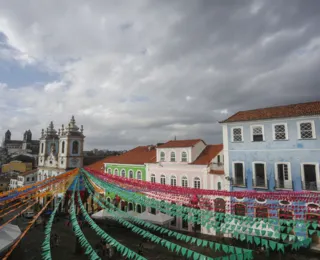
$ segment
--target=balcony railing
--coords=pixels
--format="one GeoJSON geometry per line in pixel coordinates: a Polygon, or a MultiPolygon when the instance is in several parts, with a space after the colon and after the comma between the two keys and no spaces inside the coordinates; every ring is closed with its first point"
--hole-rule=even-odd
{"type": "Polygon", "coordinates": [[[316,182],[309,182],[303,181],[302,184],[302,189],[305,190],[316,191],[320,191],[320,184],[316,182]]]}
{"type": "Polygon", "coordinates": [[[234,186],[247,187],[247,179],[239,178],[233,178],[231,181],[232,185],[234,186]]]}
{"type": "Polygon", "coordinates": [[[275,180],[275,183],[276,189],[290,189],[292,190],[294,186],[293,185],[293,181],[287,181],[279,180],[275,180]]]}
{"type": "Polygon", "coordinates": [[[270,182],[266,179],[262,179],[258,178],[256,179],[252,179],[252,186],[253,188],[257,188],[268,189],[269,183],[270,182]]]}

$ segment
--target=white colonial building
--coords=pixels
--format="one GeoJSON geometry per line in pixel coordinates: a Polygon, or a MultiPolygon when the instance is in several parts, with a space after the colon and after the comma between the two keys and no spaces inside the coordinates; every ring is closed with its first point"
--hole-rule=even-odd
{"type": "Polygon", "coordinates": [[[67,127],[61,126],[63,127],[56,132],[52,121],[49,126],[45,132],[42,128],[42,134],[40,140],[40,146],[38,160],[38,181],[40,181],[50,177],[58,175],[65,172],[70,169],[84,166],[83,165],[83,151],[84,143],[83,126],[79,129],[73,115],[67,127]]]}
{"type": "MultiPolygon", "coordinates": [[[[224,175],[223,144],[211,145],[207,145],[202,139],[196,139],[194,140],[173,140],[161,145],[155,147],[156,151],[156,159],[154,163],[147,163],[146,166],[147,181],[169,185],[212,190],[226,190],[227,182],[224,175]]],[[[194,228],[202,233],[211,234],[215,235],[214,230],[209,230],[199,225],[193,226],[193,224],[183,220],[180,218],[175,218],[175,220],[171,222],[170,227],[181,230],[190,231],[194,228]]],[[[213,202],[216,197],[212,196],[205,199],[211,199],[212,207],[216,207],[213,202]]],[[[217,198],[224,201],[224,207],[228,199],[226,198],[217,198]]],[[[217,206],[222,207],[221,202],[219,201],[217,206]]]]}
{"type": "Polygon", "coordinates": [[[15,178],[10,179],[9,188],[10,190],[33,184],[34,183],[37,181],[37,169],[32,169],[34,170],[31,170],[21,173],[15,178]]]}

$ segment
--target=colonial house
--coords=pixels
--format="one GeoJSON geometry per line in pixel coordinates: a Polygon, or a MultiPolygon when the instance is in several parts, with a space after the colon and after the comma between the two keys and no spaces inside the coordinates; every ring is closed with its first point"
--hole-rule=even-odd
{"type": "MultiPolygon", "coordinates": [[[[225,189],[225,178],[223,168],[224,161],[222,144],[214,145],[207,145],[202,139],[194,139],[192,140],[171,140],[155,148],[156,150],[156,162],[151,162],[146,164],[147,170],[147,181],[155,182],[168,185],[202,189],[220,190],[225,189]]],[[[184,221],[180,218],[176,218],[171,222],[170,227],[181,230],[190,231],[195,228],[203,233],[215,234],[214,231],[211,232],[197,224],[194,228],[190,222],[184,221]]]]}
{"type": "MultiPolygon", "coordinates": [[[[145,181],[147,173],[146,172],[146,163],[154,162],[156,157],[156,151],[153,146],[139,146],[127,152],[120,155],[115,156],[111,156],[104,159],[89,166],[92,169],[102,171],[109,174],[113,174],[118,176],[145,181]]],[[[141,213],[145,209],[140,205],[135,205],[130,202],[127,206],[127,210],[133,210],[141,213]]],[[[110,201],[114,198],[115,194],[108,193],[106,195],[108,200],[110,201]]],[[[123,208],[125,204],[123,203],[119,205],[123,208]]]]}
{"type": "Polygon", "coordinates": [[[9,189],[13,189],[18,188],[35,183],[37,180],[37,169],[33,169],[19,174],[16,178],[13,178],[10,180],[9,189]]]}
{"type": "MultiPolygon", "coordinates": [[[[278,192],[283,190],[296,191],[320,191],[319,161],[320,157],[320,101],[265,108],[238,112],[222,122],[223,132],[224,159],[225,163],[224,168],[225,175],[230,181],[230,190],[234,191],[249,190],[278,192]]],[[[293,219],[295,214],[300,214],[294,211],[286,212],[282,209],[278,210],[280,204],[289,204],[282,201],[256,200],[251,202],[254,206],[247,209],[246,204],[241,204],[243,198],[235,198],[233,201],[237,206],[241,214],[263,217],[276,214],[280,218],[286,218],[293,219]],[[269,209],[262,205],[266,203],[279,205],[274,209],[269,209]]],[[[310,213],[306,217],[320,219],[320,217],[310,213]]],[[[319,209],[320,205],[309,205],[315,207],[319,209]]]]}

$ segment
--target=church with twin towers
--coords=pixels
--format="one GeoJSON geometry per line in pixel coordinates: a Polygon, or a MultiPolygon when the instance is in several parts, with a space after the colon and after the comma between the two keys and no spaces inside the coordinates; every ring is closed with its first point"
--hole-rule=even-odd
{"type": "Polygon", "coordinates": [[[83,155],[84,141],[85,137],[83,133],[83,125],[79,128],[76,124],[74,116],[72,116],[71,120],[66,126],[62,124],[61,128],[56,130],[52,121],[50,123],[46,130],[42,129],[39,146],[37,181],[41,181],[47,178],[61,174],[73,168],[82,167],[84,154],[83,155]]]}

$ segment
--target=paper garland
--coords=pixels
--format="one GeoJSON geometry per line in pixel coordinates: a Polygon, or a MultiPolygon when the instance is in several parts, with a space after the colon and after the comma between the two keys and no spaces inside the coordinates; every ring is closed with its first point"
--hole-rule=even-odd
{"type": "MultiPolygon", "coordinates": [[[[126,192],[122,189],[118,189],[112,191],[121,194],[122,198],[126,198],[129,201],[133,201],[140,204],[152,207],[158,208],[172,215],[181,216],[190,222],[196,222],[198,223],[197,219],[196,219],[191,216],[187,216],[183,217],[181,212],[187,212],[193,214],[193,215],[198,213],[199,215],[204,213],[209,214],[215,214],[218,216],[222,217],[226,214],[221,213],[217,213],[208,211],[193,209],[177,205],[171,205],[164,202],[155,201],[154,199],[143,198],[143,201],[141,197],[134,194],[136,193],[126,192]],[[176,212],[170,211],[162,206],[166,205],[176,209],[176,212]],[[148,200],[150,204],[146,203],[148,200]]],[[[233,230],[231,225],[230,229],[221,230],[217,229],[220,227],[214,224],[209,227],[211,227],[222,232],[233,234],[235,238],[239,239],[242,241],[246,240],[249,244],[252,239],[252,235],[241,234],[239,238],[238,232],[233,230]]],[[[297,248],[308,246],[312,240],[309,238],[306,239],[302,238],[298,238],[301,240],[296,242],[292,246],[292,248],[299,247],[297,248]]],[[[92,179],[102,187],[105,186],[110,190],[110,185],[92,176],[84,171],[87,176],[92,179]]],[[[259,244],[263,244],[268,243],[267,239],[256,237],[255,242],[257,245],[259,239],[259,244]]],[[[279,250],[283,251],[285,246],[283,243],[275,242],[277,246],[275,250],[279,250]]],[[[254,230],[257,236],[261,235],[260,230],[256,229],[254,230]]],[[[274,241],[270,240],[272,245],[270,248],[273,248],[273,242],[274,241]]],[[[204,226],[207,226],[206,223],[200,223],[204,226]]],[[[236,217],[241,217],[240,215],[236,217]]],[[[242,230],[237,230],[240,232],[242,230]]],[[[266,230],[262,232],[267,232],[266,230]]],[[[277,237],[280,238],[278,234],[277,237]]]]}
{"type": "MultiPolygon", "coordinates": [[[[130,229],[137,234],[149,239],[153,242],[155,242],[165,247],[169,250],[178,254],[179,253],[185,256],[187,252],[187,258],[193,257],[193,259],[208,259],[217,260],[222,258],[220,257],[214,259],[210,257],[206,256],[183,247],[166,240],[155,235],[138,227],[123,219],[114,214],[114,212],[118,212],[124,215],[131,220],[138,223],[138,224],[142,224],[144,221],[138,219],[132,216],[131,216],[124,212],[120,211],[111,204],[109,204],[114,210],[109,209],[102,203],[100,201],[95,195],[94,199],[99,205],[101,207],[108,211],[110,214],[114,216],[115,220],[126,227],[130,229]]],[[[241,248],[230,247],[234,254],[234,248],[238,253],[231,256],[241,255],[244,260],[247,259],[249,260],[252,259],[252,251],[244,249],[245,252],[243,253],[241,248]]],[[[197,245],[203,244],[203,240],[194,238],[193,237],[191,243],[197,241],[197,245]],[[201,241],[201,243],[198,242],[201,241]]],[[[223,245],[224,252],[228,253],[227,248],[229,249],[229,245],[223,245]]],[[[91,190],[87,187],[88,183],[84,182],[89,192],[89,193],[93,194],[91,190]]],[[[213,249],[213,244],[211,241],[210,245],[209,243],[206,245],[213,249]]],[[[215,248],[219,245],[220,246],[222,244],[216,243],[215,248]]],[[[189,242],[188,238],[192,238],[187,236],[186,242],[189,242]]],[[[156,231],[158,231],[162,228],[157,227],[156,231]]],[[[209,241],[204,241],[205,244],[209,241]]],[[[229,259],[228,257],[225,259],[229,259]]]]}
{"type": "Polygon", "coordinates": [[[146,258],[145,258],[126,247],[110,236],[93,221],[85,209],[81,200],[79,191],[77,191],[78,197],[79,206],[83,215],[85,219],[93,230],[105,241],[110,244],[114,246],[114,248],[124,256],[128,257],[130,259],[142,260],[146,260],[146,258]]]}
{"type": "MultiPolygon", "coordinates": [[[[75,188],[72,193],[71,199],[70,214],[70,219],[75,235],[77,238],[81,246],[81,247],[85,249],[85,255],[89,255],[88,256],[90,260],[94,260],[101,259],[89,243],[85,237],[78,223],[75,211],[75,202],[74,204],[75,188]]],[[[77,183],[78,179],[78,175],[74,181],[75,182],[77,183]]]]}
{"type": "Polygon", "coordinates": [[[47,260],[51,260],[51,243],[50,245],[51,239],[51,234],[52,224],[59,206],[62,201],[64,197],[61,197],[52,213],[51,214],[49,219],[45,228],[45,233],[44,231],[45,236],[44,240],[42,244],[42,259],[47,260]]]}
{"type": "Polygon", "coordinates": [[[14,249],[15,249],[22,239],[27,233],[33,225],[35,222],[46,208],[54,198],[53,196],[44,206],[38,213],[31,221],[24,231],[19,237],[10,249],[2,259],[3,260],[8,260],[9,255],[10,256],[14,249]]]}

